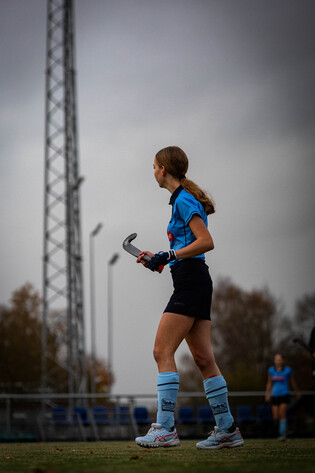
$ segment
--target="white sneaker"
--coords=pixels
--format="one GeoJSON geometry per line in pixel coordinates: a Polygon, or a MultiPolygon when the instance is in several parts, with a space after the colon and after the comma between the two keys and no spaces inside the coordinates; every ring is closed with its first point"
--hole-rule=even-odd
{"type": "Polygon", "coordinates": [[[177,432],[175,428],[171,431],[166,430],[168,429],[163,428],[161,424],[153,423],[146,436],[141,437],[137,437],[135,440],[138,445],[142,447],[154,448],[159,447],[171,447],[180,445],[180,443],[177,432]]]}
{"type": "Polygon", "coordinates": [[[207,439],[196,444],[197,449],[219,449],[227,447],[230,448],[241,446],[245,443],[240,432],[238,428],[232,433],[221,431],[216,425],[212,431],[207,439]]]}

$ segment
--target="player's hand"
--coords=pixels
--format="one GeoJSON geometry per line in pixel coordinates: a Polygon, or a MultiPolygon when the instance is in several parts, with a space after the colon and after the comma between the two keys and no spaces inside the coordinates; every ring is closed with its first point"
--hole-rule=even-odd
{"type": "Polygon", "coordinates": [[[145,255],[149,256],[150,258],[154,257],[154,254],[148,251],[142,251],[139,255],[139,256],[136,261],[137,263],[141,263],[143,266],[147,266],[148,262],[143,259],[145,255]]]}
{"type": "Polygon", "coordinates": [[[171,250],[167,252],[162,252],[156,253],[146,265],[146,267],[152,271],[155,271],[159,269],[159,267],[164,266],[170,262],[171,261],[176,260],[176,254],[174,250],[171,250]]]}

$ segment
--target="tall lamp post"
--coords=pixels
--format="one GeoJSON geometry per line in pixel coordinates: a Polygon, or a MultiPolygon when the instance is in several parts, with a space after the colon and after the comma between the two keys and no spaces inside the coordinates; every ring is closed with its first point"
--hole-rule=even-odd
{"type": "Polygon", "coordinates": [[[90,369],[91,377],[91,392],[94,393],[96,392],[95,376],[96,349],[96,345],[95,308],[95,281],[94,258],[94,239],[99,232],[102,228],[103,224],[100,222],[90,234],[90,304],[91,326],[91,371],[90,369]]]}
{"type": "Polygon", "coordinates": [[[116,252],[108,262],[108,291],[107,295],[108,305],[108,365],[109,383],[109,387],[108,392],[111,393],[111,388],[110,379],[112,371],[113,363],[113,324],[112,309],[113,305],[112,301],[113,297],[113,279],[112,268],[119,258],[119,254],[116,252]]]}

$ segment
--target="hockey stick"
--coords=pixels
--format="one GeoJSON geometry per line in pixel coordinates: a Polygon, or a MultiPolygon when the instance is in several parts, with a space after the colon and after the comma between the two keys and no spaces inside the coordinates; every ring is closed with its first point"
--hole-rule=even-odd
{"type": "Polygon", "coordinates": [[[308,351],[309,353],[313,355],[314,351],[314,350],[301,339],[300,338],[296,338],[292,340],[294,341],[293,342],[298,344],[308,351]]]}
{"type": "MultiPolygon", "coordinates": [[[[122,245],[125,250],[129,253],[137,258],[139,257],[139,255],[142,251],[131,244],[131,240],[132,241],[137,237],[137,233],[133,233],[128,236],[124,240],[122,245]]],[[[148,262],[152,259],[147,255],[144,255],[143,258],[144,261],[148,262]]],[[[158,271],[160,274],[163,270],[164,266],[160,266],[158,269],[158,271]]]]}

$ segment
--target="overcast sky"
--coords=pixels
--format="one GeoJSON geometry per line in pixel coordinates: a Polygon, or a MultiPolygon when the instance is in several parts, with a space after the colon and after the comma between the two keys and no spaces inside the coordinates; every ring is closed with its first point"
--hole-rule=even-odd
{"type": "MultiPolygon", "coordinates": [[[[107,357],[107,262],[115,251],[121,255],[114,269],[114,364],[116,393],[155,392],[156,372],[152,350],[157,323],[171,293],[171,279],[167,269],[162,275],[154,274],[135,264],[135,260],[121,249],[121,242],[129,233],[138,232],[136,246],[153,251],[168,249],[166,227],[170,216],[169,191],[159,189],[153,178],[152,165],[155,153],[162,147],[176,144],[185,150],[190,160],[188,175],[215,198],[217,213],[208,220],[216,249],[206,257],[215,283],[221,277],[229,277],[245,290],[266,287],[282,301],[287,312],[293,314],[295,300],[314,290],[315,260],[314,152],[315,130],[314,85],[315,77],[314,0],[75,0],[76,62],[78,96],[80,168],[86,179],[82,187],[82,211],[87,347],[90,348],[89,313],[89,234],[99,221],[105,225],[95,241],[96,273],[97,351],[99,356],[107,357]]],[[[7,303],[13,291],[29,280],[42,293],[45,67],[46,23],[46,0],[0,0],[0,147],[1,269],[0,302],[7,303]]]]}

